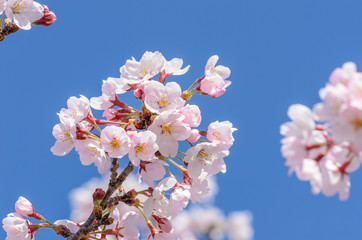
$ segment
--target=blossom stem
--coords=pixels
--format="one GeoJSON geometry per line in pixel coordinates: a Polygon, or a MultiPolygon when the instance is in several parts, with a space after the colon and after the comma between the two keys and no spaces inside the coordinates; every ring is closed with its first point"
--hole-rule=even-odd
{"type": "Polygon", "coordinates": [[[0,19],[0,31],[2,27],[3,20],[6,15],[4,14],[0,19]]]}
{"type": "Polygon", "coordinates": [[[43,217],[42,216],[41,220],[49,224],[50,226],[55,227],[57,226],[47,220],[43,217]]]}
{"type": "Polygon", "coordinates": [[[167,157],[166,159],[168,159],[168,161],[169,161],[179,169],[182,173],[186,171],[185,168],[184,168],[171,159],[167,157]]]}
{"type": "Polygon", "coordinates": [[[168,167],[166,165],[165,167],[167,171],[171,178],[173,176],[168,167]]]}
{"type": "Polygon", "coordinates": [[[184,156],[187,155],[185,153],[178,151],[178,153],[184,156]]]}
{"type": "Polygon", "coordinates": [[[148,223],[152,223],[150,221],[144,213],[140,208],[139,206],[135,206],[140,212],[142,214],[145,219],[148,225],[148,223]]]}
{"type": "Polygon", "coordinates": [[[185,163],[183,159],[177,156],[175,157],[178,158],[185,166],[185,163]]]}

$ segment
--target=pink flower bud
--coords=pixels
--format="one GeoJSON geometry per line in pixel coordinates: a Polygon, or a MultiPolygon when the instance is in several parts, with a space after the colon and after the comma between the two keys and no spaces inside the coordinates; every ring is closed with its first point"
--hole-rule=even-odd
{"type": "Polygon", "coordinates": [[[46,5],[42,5],[44,9],[43,13],[44,13],[43,17],[40,19],[32,23],[32,24],[37,25],[49,26],[55,22],[56,20],[56,16],[53,12],[49,11],[48,7],[46,5]]]}
{"type": "Polygon", "coordinates": [[[23,197],[19,197],[17,203],[16,201],[15,206],[16,212],[20,215],[21,215],[25,217],[31,217],[35,214],[34,209],[32,205],[27,199],[23,197]]]}
{"type": "Polygon", "coordinates": [[[155,213],[151,214],[158,223],[159,228],[163,231],[167,233],[171,232],[172,228],[172,226],[170,222],[167,218],[162,217],[155,213]]]}

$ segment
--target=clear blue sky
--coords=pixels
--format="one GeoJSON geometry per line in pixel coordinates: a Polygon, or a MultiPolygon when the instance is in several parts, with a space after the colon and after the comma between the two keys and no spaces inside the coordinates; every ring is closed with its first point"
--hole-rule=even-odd
{"type": "MultiPolygon", "coordinates": [[[[165,0],[114,0],[94,1],[48,0],[44,2],[57,14],[58,20],[52,27],[35,27],[30,31],[21,31],[6,38],[0,45],[1,94],[0,143],[0,218],[5,217],[7,213],[14,211],[14,203],[20,195],[27,197],[40,213],[45,213],[50,221],[69,217],[68,192],[99,173],[94,166],[83,167],[74,151],[65,157],[52,156],[50,149],[54,142],[51,132],[58,119],[56,113],[65,106],[67,98],[81,94],[90,97],[100,95],[101,81],[109,76],[117,77],[121,65],[133,55],[138,60],[145,51],[160,51],[168,58],[179,57],[184,59],[185,64],[192,64],[189,73],[176,79],[185,88],[197,77],[201,75],[207,59],[214,54],[220,55],[220,64],[230,67],[232,84],[225,95],[218,99],[196,96],[192,102],[199,105],[203,115],[203,127],[215,120],[231,120],[239,130],[235,135],[236,140],[230,156],[226,159],[228,171],[225,175],[219,175],[220,191],[215,204],[228,212],[247,209],[254,213],[255,239],[301,240],[324,239],[362,239],[362,169],[351,175],[352,186],[350,200],[341,203],[336,196],[331,198],[311,195],[309,183],[298,181],[295,176],[289,177],[280,150],[279,125],[287,120],[286,113],[288,106],[295,103],[302,103],[311,106],[319,101],[318,91],[327,82],[330,72],[347,61],[354,61],[362,70],[362,5],[361,1],[269,0],[196,0],[173,1],[165,0]]],[[[60,239],[53,232],[44,230],[36,234],[37,240],[60,239]]],[[[5,239],[5,232],[0,230],[0,238],[5,239]]]]}

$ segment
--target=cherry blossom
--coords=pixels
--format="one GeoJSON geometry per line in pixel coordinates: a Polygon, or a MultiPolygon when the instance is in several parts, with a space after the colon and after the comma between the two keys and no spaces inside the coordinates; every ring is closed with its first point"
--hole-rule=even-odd
{"type": "Polygon", "coordinates": [[[200,87],[201,91],[213,97],[218,97],[225,93],[225,88],[229,86],[232,83],[228,80],[226,80],[230,75],[230,69],[226,67],[220,65],[215,67],[216,64],[219,58],[217,55],[213,55],[215,56],[210,57],[205,67],[205,77],[201,82],[200,87]]]}
{"type": "Polygon", "coordinates": [[[171,75],[182,75],[189,71],[190,65],[186,66],[185,68],[181,69],[183,64],[183,60],[179,58],[174,58],[171,60],[166,62],[163,69],[164,70],[166,74],[171,75]]]}
{"type": "Polygon", "coordinates": [[[165,59],[161,53],[156,51],[157,52],[146,52],[138,63],[133,57],[132,60],[127,60],[125,65],[120,68],[121,78],[125,80],[129,84],[136,84],[142,81],[148,80],[160,73],[165,63],[165,59]]]}
{"type": "Polygon", "coordinates": [[[59,156],[63,156],[67,154],[73,149],[75,140],[76,140],[76,128],[75,124],[73,120],[68,118],[61,118],[62,122],[54,126],[52,134],[57,140],[53,147],[51,149],[52,153],[55,155],[59,156]]]}
{"type": "Polygon", "coordinates": [[[113,78],[109,77],[106,81],[103,81],[102,88],[102,95],[99,97],[94,97],[90,99],[90,104],[92,108],[99,110],[105,110],[112,107],[113,106],[117,103],[118,97],[117,99],[117,94],[121,94],[126,92],[129,88],[129,87],[126,83],[126,82],[119,78],[113,78]]]}
{"type": "Polygon", "coordinates": [[[154,157],[155,152],[158,151],[158,147],[156,143],[156,136],[153,132],[147,131],[143,132],[141,132],[137,133],[132,137],[130,150],[129,151],[129,156],[130,160],[135,166],[139,166],[141,158],[143,160],[152,160],[154,157]]]}
{"type": "Polygon", "coordinates": [[[157,157],[150,162],[145,161],[145,162],[142,161],[140,165],[139,170],[137,175],[139,183],[141,183],[141,178],[149,187],[154,187],[154,181],[157,181],[162,179],[166,173],[164,166],[168,166],[168,164],[163,161],[158,159],[157,157]]]}
{"type": "Polygon", "coordinates": [[[201,117],[201,113],[199,107],[196,105],[192,105],[188,104],[178,111],[183,115],[185,116],[185,119],[182,121],[187,124],[191,127],[198,127],[200,124],[202,119],[201,117]]]}
{"type": "Polygon", "coordinates": [[[174,82],[170,82],[165,85],[159,82],[154,81],[150,81],[144,85],[144,97],[145,95],[144,101],[146,106],[150,111],[155,113],[159,113],[172,110],[179,109],[184,105],[184,101],[181,97],[181,89],[178,84],[174,82]]]}
{"type": "Polygon", "coordinates": [[[6,5],[5,12],[6,16],[12,21],[14,21],[17,26],[22,29],[27,30],[31,29],[31,23],[42,18],[44,14],[44,11],[43,6],[36,2],[32,0],[8,0],[6,5]]]}
{"type": "Polygon", "coordinates": [[[226,167],[223,158],[229,155],[229,151],[225,149],[225,146],[207,142],[203,142],[191,148],[187,151],[185,156],[184,161],[188,163],[188,170],[189,176],[194,179],[197,179],[201,174],[204,170],[208,175],[213,175],[219,173],[220,171],[224,173],[226,172],[226,167]]]}
{"type": "Polygon", "coordinates": [[[30,240],[34,239],[33,235],[30,231],[28,221],[22,218],[19,214],[15,213],[11,213],[7,215],[7,217],[2,220],[4,230],[7,232],[7,236],[6,240],[30,240]]]}
{"type": "Polygon", "coordinates": [[[97,166],[99,174],[103,174],[108,171],[111,165],[111,161],[109,157],[106,153],[105,150],[101,144],[98,140],[88,139],[84,140],[76,141],[75,146],[75,148],[79,155],[82,164],[87,166],[93,163],[97,166]]]}
{"type": "Polygon", "coordinates": [[[174,112],[163,112],[156,118],[152,124],[147,130],[151,131],[156,134],[157,138],[156,142],[159,146],[159,150],[163,156],[169,156],[173,157],[176,156],[178,149],[178,140],[184,140],[188,138],[191,134],[191,130],[189,126],[183,123],[184,115],[174,112]]]}
{"type": "Polygon", "coordinates": [[[102,144],[102,145],[107,152],[110,157],[119,158],[121,158],[128,153],[128,151],[130,144],[130,140],[125,131],[123,128],[115,126],[107,126],[102,130],[100,140],[102,144]]]}
{"type": "Polygon", "coordinates": [[[207,135],[207,139],[212,142],[224,144],[226,146],[230,147],[233,145],[234,139],[232,135],[233,132],[237,130],[237,129],[232,127],[232,123],[228,121],[225,121],[221,122],[217,121],[212,123],[208,126],[207,135]]]}

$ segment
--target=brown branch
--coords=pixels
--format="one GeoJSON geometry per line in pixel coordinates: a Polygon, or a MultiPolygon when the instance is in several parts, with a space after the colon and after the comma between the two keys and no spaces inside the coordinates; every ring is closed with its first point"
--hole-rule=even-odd
{"type": "MultiPolygon", "coordinates": [[[[133,170],[134,166],[130,161],[127,166],[123,171],[118,177],[115,182],[115,184],[111,184],[111,180],[105,195],[100,204],[100,206],[102,210],[106,209],[106,208],[108,201],[112,195],[123,183],[127,177],[133,170]]],[[[86,221],[78,231],[76,234],[73,234],[66,239],[71,240],[79,240],[81,239],[89,233],[91,229],[90,228],[93,223],[95,219],[95,215],[93,211],[86,221]]]]}

